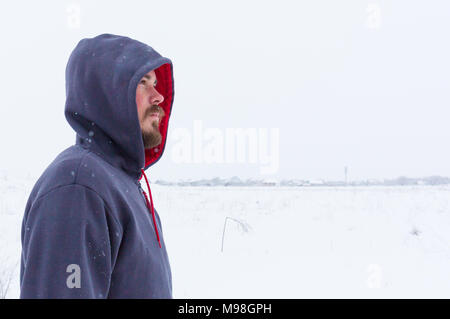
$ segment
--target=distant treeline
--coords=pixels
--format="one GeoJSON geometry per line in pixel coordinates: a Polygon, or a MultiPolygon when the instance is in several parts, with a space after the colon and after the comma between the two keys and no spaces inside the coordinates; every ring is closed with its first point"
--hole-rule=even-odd
{"type": "Polygon", "coordinates": [[[344,182],[346,181],[328,181],[319,179],[317,180],[284,179],[280,181],[259,179],[253,179],[241,180],[239,177],[235,176],[230,178],[222,178],[216,177],[211,179],[189,180],[183,180],[175,182],[161,180],[157,180],[155,184],[171,186],[288,186],[292,187],[303,186],[379,186],[383,185],[390,186],[421,185],[445,185],[450,184],[450,177],[433,176],[418,178],[412,178],[403,176],[393,179],[384,179],[382,180],[372,179],[344,182]]]}

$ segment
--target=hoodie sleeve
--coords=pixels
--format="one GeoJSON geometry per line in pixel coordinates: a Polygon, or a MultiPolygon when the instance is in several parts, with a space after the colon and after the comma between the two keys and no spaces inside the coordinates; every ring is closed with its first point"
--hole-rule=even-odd
{"type": "Polygon", "coordinates": [[[107,298],[113,265],[117,252],[114,242],[122,233],[114,219],[109,215],[103,199],[94,191],[77,183],[59,187],[40,197],[34,202],[25,214],[22,226],[22,254],[20,280],[21,289],[20,298],[107,298]]]}

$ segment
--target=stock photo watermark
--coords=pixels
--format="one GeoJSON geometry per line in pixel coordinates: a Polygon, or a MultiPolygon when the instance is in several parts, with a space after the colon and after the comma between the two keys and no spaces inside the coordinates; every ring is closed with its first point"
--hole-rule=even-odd
{"type": "Polygon", "coordinates": [[[66,271],[66,272],[71,274],[67,277],[66,283],[66,286],[70,289],[77,288],[81,288],[81,270],[79,265],[75,264],[71,264],[67,266],[66,271]]]}
{"type": "Polygon", "coordinates": [[[367,267],[367,271],[369,274],[367,280],[367,287],[371,289],[377,289],[381,287],[382,277],[383,277],[382,270],[381,266],[377,264],[371,264],[367,267]]]}
{"type": "Polygon", "coordinates": [[[280,132],[279,128],[227,128],[223,129],[215,128],[204,128],[202,120],[194,120],[192,130],[187,128],[175,128],[172,133],[171,136],[174,141],[171,151],[171,158],[174,163],[194,164],[228,164],[243,163],[259,165],[259,173],[265,175],[274,174],[278,172],[279,166],[279,144],[280,132]]]}
{"type": "Polygon", "coordinates": [[[67,20],[67,27],[70,29],[80,29],[81,22],[80,15],[81,11],[80,6],[78,3],[71,3],[66,6],[67,20]]]}
{"type": "Polygon", "coordinates": [[[369,3],[366,9],[367,16],[366,17],[366,27],[373,30],[377,30],[381,28],[381,8],[379,4],[377,3],[369,3]]]}

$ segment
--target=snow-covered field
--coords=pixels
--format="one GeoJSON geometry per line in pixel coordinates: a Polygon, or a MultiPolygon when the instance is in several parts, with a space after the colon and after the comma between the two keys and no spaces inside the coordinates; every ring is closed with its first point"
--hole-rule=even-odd
{"type": "MultiPolygon", "coordinates": [[[[164,235],[172,267],[174,298],[446,298],[450,298],[450,186],[380,187],[305,187],[299,188],[265,187],[172,187],[152,185],[154,201],[162,220],[164,235]]],[[[29,176],[19,178],[3,173],[0,177],[0,280],[0,293],[5,290],[5,285],[11,279],[6,298],[19,297],[20,244],[20,228],[26,201],[35,179],[29,176]]]]}

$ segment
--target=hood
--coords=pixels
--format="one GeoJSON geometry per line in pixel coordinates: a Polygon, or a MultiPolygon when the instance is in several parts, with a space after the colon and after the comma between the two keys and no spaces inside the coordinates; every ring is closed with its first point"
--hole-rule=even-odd
{"type": "Polygon", "coordinates": [[[162,56],[151,47],[143,43],[128,37],[110,34],[102,34],[95,37],[82,39],[70,55],[65,74],[66,84],[66,93],[65,116],[67,120],[76,133],[76,143],[95,152],[110,164],[123,170],[136,179],[142,177],[141,173],[160,159],[164,151],[167,138],[168,125],[174,97],[174,89],[173,68],[171,60],[162,56]],[[158,82],[156,88],[164,97],[164,101],[159,105],[164,109],[165,115],[160,122],[160,130],[162,137],[161,144],[151,149],[144,149],[136,102],[136,88],[141,78],[151,70],[155,70],[158,82]]]}

